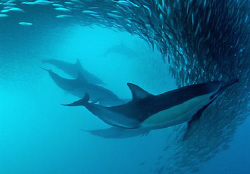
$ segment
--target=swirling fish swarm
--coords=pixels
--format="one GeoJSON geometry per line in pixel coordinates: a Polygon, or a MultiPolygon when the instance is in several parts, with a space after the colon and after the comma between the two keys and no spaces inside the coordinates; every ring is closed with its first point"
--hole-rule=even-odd
{"type": "MultiPolygon", "coordinates": [[[[84,26],[97,25],[119,31],[125,31],[134,35],[138,35],[152,46],[152,49],[158,49],[162,54],[162,59],[170,64],[170,72],[176,80],[178,86],[213,80],[225,80],[237,78],[241,81],[227,92],[222,99],[218,99],[205,113],[196,127],[189,139],[183,142],[178,142],[174,140],[175,146],[171,146],[174,153],[169,154],[167,148],[162,153],[167,153],[158,164],[156,172],[161,173],[180,173],[190,171],[197,172],[201,163],[208,160],[218,152],[228,148],[228,144],[232,139],[234,133],[238,125],[242,123],[249,114],[249,105],[250,83],[249,78],[250,70],[249,47],[250,19],[249,21],[250,9],[250,0],[130,0],[79,0],[55,1],[47,0],[25,1],[11,0],[1,2],[2,10],[0,16],[6,18],[12,13],[26,13],[27,9],[36,6],[47,6],[58,12],[57,16],[57,20],[63,20],[60,18],[72,19],[84,26]]],[[[178,127],[171,132],[181,132],[180,127],[178,127]]],[[[166,135],[166,139],[171,138],[166,135]]]]}

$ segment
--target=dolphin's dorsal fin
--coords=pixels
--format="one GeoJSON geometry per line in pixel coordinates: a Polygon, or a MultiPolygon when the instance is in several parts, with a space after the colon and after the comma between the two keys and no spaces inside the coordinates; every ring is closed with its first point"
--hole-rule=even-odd
{"type": "Polygon", "coordinates": [[[88,83],[88,82],[80,71],[78,71],[77,78],[76,79],[83,82],[88,83]]]}
{"type": "Polygon", "coordinates": [[[143,99],[151,95],[153,95],[149,93],[143,89],[136,85],[131,83],[127,83],[127,84],[131,91],[132,92],[133,100],[138,99],[143,99]]]}
{"type": "Polygon", "coordinates": [[[82,68],[82,66],[79,59],[77,57],[77,60],[75,64],[77,66],[82,68]]]}

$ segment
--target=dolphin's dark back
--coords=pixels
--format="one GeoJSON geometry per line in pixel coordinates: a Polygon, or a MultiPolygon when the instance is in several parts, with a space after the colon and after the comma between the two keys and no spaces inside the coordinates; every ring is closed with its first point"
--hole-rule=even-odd
{"type": "Polygon", "coordinates": [[[67,79],[62,77],[50,70],[49,73],[49,74],[52,79],[56,84],[56,85],[62,89],[67,91],[71,91],[77,88],[79,84],[74,80],[72,79],[67,79]]]}
{"type": "Polygon", "coordinates": [[[49,64],[50,64],[65,72],[67,74],[75,78],[76,76],[77,78],[77,74],[75,64],[70,63],[59,60],[53,59],[46,59],[41,61],[43,62],[41,63],[46,64],[44,63],[49,64]]]}
{"type": "Polygon", "coordinates": [[[41,68],[48,72],[53,81],[55,82],[57,86],[75,96],[82,98],[86,93],[90,93],[91,95],[90,94],[91,101],[98,102],[102,105],[108,106],[112,106],[122,104],[125,102],[122,100],[115,94],[111,91],[101,86],[93,84],[88,83],[84,77],[80,73],[76,79],[70,79],[64,78],[55,73],[51,70],[47,70],[43,68],[41,68]]]}
{"type": "Polygon", "coordinates": [[[212,82],[205,83],[197,84],[187,86],[177,89],[161,94],[156,97],[160,98],[162,100],[166,100],[165,104],[166,108],[169,108],[179,104],[181,104],[188,100],[192,99],[192,98],[208,94],[215,91],[219,89],[219,88],[222,84],[222,82],[216,81],[212,82]],[[167,102],[168,101],[170,102],[167,102]]]}
{"type": "Polygon", "coordinates": [[[47,60],[42,60],[43,63],[51,64],[52,65],[63,71],[67,74],[74,78],[78,78],[77,77],[80,71],[80,73],[84,76],[89,83],[96,84],[104,84],[102,80],[90,73],[84,69],[83,68],[79,60],[77,58],[77,62],[73,64],[71,63],[65,62],[60,60],[52,59],[45,59],[47,60]]]}

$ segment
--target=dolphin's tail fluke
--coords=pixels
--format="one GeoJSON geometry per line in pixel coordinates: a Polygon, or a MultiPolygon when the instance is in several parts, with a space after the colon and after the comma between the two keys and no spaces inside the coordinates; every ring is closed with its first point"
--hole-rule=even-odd
{"type": "Polygon", "coordinates": [[[81,99],[70,104],[61,104],[64,106],[84,106],[88,103],[89,99],[89,95],[87,92],[84,97],[81,99]]]}

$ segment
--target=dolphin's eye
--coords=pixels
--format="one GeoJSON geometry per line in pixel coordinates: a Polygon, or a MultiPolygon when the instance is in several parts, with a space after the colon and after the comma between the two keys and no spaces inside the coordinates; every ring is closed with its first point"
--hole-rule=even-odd
{"type": "Polygon", "coordinates": [[[212,95],[210,98],[211,100],[214,99],[215,95],[212,95]]]}

